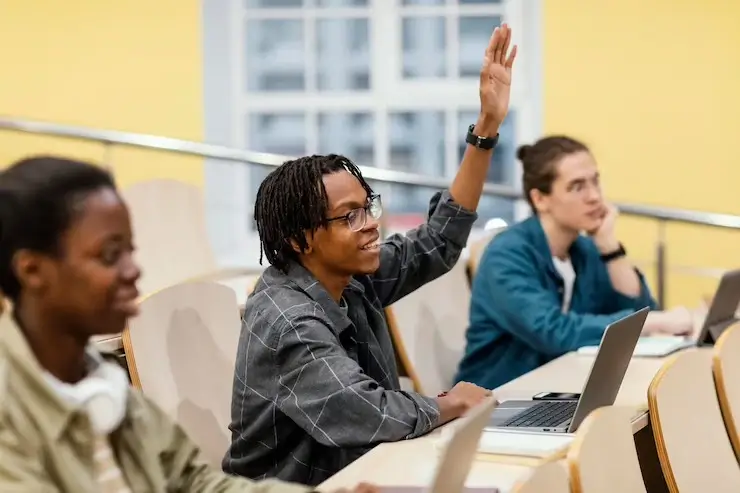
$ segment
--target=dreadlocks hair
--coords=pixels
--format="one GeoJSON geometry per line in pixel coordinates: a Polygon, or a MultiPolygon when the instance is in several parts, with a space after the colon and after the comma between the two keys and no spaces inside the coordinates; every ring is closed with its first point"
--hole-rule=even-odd
{"type": "Polygon", "coordinates": [[[363,177],[358,167],[347,158],[341,155],[331,154],[307,156],[285,162],[266,177],[259,187],[255,201],[254,216],[260,240],[260,265],[264,255],[270,264],[286,273],[290,262],[298,260],[298,254],[291,245],[293,241],[302,253],[309,247],[306,238],[307,231],[312,233],[327,225],[328,200],[322,176],[345,170],[356,177],[369,196],[373,194],[372,189],[363,177]]]}

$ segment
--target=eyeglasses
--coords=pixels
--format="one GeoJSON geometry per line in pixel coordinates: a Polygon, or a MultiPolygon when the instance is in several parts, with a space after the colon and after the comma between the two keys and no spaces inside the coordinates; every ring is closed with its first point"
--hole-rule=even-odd
{"type": "Polygon", "coordinates": [[[344,215],[332,218],[328,218],[326,222],[330,222],[340,220],[346,220],[351,231],[360,231],[366,226],[368,213],[373,219],[379,219],[382,215],[382,206],[380,194],[376,194],[369,197],[365,207],[354,209],[344,215]]]}

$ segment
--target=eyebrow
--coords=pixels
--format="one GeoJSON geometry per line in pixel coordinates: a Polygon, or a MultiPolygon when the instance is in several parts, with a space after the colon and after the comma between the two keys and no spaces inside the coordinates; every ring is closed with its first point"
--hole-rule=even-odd
{"type": "Polygon", "coordinates": [[[370,199],[369,195],[365,200],[365,201],[361,203],[354,200],[349,200],[341,202],[331,209],[333,211],[338,211],[344,208],[351,210],[365,207],[370,199]]]}

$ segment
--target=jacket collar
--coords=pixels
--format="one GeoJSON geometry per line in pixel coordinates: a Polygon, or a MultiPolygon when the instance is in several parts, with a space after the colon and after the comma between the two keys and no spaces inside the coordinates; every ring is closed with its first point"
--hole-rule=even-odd
{"type": "MultiPolygon", "coordinates": [[[[560,275],[555,268],[552,259],[553,256],[545,233],[538,215],[533,215],[522,222],[521,224],[529,240],[536,251],[542,258],[543,263],[547,265],[548,270],[553,274],[560,277],[560,275]]],[[[575,270],[577,271],[582,259],[584,255],[583,248],[583,239],[579,236],[573,243],[568,252],[575,270]]]]}
{"type": "MultiPolygon", "coordinates": [[[[14,392],[19,394],[25,407],[44,434],[56,440],[60,438],[74,416],[79,413],[79,409],[61,398],[49,384],[44,376],[45,371],[36,358],[22,331],[12,316],[12,307],[7,307],[6,311],[0,315],[0,395],[7,395],[7,388],[12,384],[14,392]],[[13,383],[8,379],[9,371],[21,377],[19,383],[13,383]],[[1,356],[3,351],[7,358],[1,356]]],[[[91,344],[86,350],[87,360],[94,365],[101,363],[103,357],[91,344]]],[[[126,419],[137,411],[132,408],[133,400],[128,396],[126,419]]]]}
{"type": "MultiPolygon", "coordinates": [[[[329,318],[333,326],[332,328],[335,332],[338,335],[353,323],[350,319],[331,296],[320,282],[314,277],[312,273],[300,264],[296,262],[291,262],[286,275],[273,267],[268,268],[272,273],[273,279],[278,280],[282,277],[284,281],[289,281],[294,284],[320,306],[329,318]]],[[[345,296],[349,293],[356,293],[364,296],[365,288],[356,278],[352,277],[343,294],[348,305],[349,305],[351,296],[345,296]]]]}
{"type": "Polygon", "coordinates": [[[44,371],[38,362],[24,335],[12,316],[12,309],[8,309],[0,318],[0,346],[8,357],[5,363],[10,366],[2,370],[0,378],[5,379],[12,368],[22,379],[16,387],[11,381],[3,381],[1,385],[5,387],[1,393],[7,393],[7,386],[12,385],[25,401],[25,406],[45,435],[55,438],[59,437],[74,413],[74,408],[57,395],[44,378],[44,371]]]}

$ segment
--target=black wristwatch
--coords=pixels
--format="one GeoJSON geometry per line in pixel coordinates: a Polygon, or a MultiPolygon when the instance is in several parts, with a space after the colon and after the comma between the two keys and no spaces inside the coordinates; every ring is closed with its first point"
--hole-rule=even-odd
{"type": "Polygon", "coordinates": [[[619,247],[617,250],[601,255],[601,260],[606,263],[617,259],[623,257],[627,254],[625,249],[621,243],[619,243],[619,247]]]}
{"type": "Polygon", "coordinates": [[[471,124],[468,129],[466,139],[466,143],[470,144],[480,149],[487,150],[493,149],[496,145],[499,138],[498,132],[495,137],[491,138],[478,136],[473,133],[475,128],[475,124],[471,124]]]}

